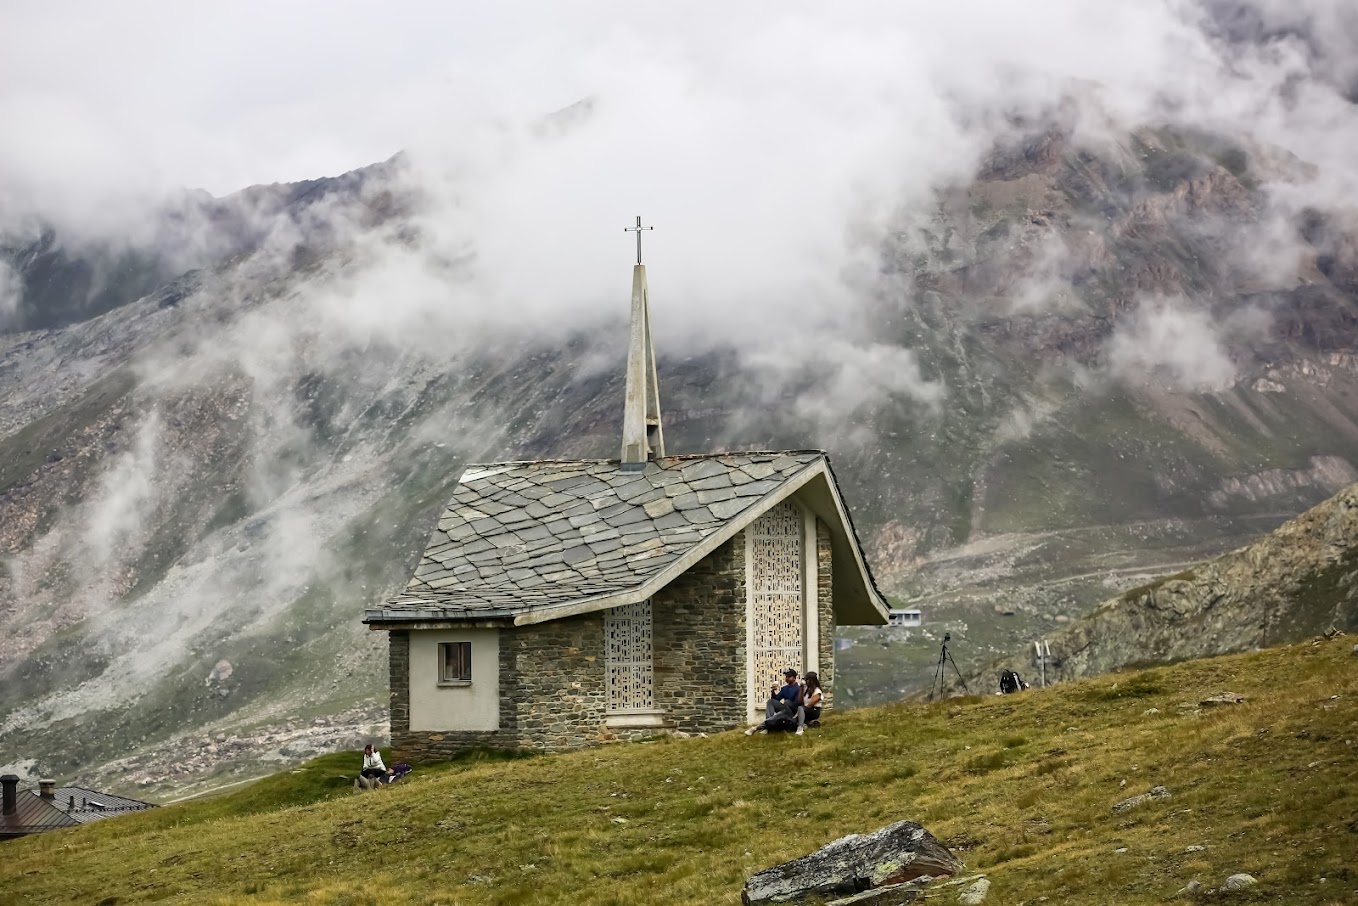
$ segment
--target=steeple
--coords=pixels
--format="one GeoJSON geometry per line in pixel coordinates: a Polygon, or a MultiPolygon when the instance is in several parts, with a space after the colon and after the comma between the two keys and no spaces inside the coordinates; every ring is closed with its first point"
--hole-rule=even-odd
{"type": "Polygon", "coordinates": [[[646,272],[641,260],[641,233],[654,227],[642,227],[641,216],[636,217],[636,226],[624,230],[637,232],[637,260],[633,272],[630,339],[628,356],[621,456],[621,468],[625,471],[641,471],[647,462],[664,456],[664,448],[655,358],[650,329],[648,291],[646,272]]]}

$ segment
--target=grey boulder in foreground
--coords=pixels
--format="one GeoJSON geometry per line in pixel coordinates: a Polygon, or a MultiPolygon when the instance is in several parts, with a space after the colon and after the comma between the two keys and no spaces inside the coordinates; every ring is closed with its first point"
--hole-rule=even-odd
{"type": "Polygon", "coordinates": [[[834,841],[813,853],[759,872],[748,879],[742,892],[742,903],[747,904],[800,902],[803,898],[850,894],[908,882],[923,877],[936,878],[954,875],[963,868],[962,862],[921,826],[913,822],[901,821],[866,835],[850,835],[834,841]]]}

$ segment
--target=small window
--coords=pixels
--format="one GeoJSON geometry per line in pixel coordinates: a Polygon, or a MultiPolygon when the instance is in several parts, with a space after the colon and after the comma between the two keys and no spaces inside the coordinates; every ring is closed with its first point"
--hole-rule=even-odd
{"type": "Polygon", "coordinates": [[[472,678],[471,671],[471,642],[439,643],[439,683],[470,683],[472,678]]]}

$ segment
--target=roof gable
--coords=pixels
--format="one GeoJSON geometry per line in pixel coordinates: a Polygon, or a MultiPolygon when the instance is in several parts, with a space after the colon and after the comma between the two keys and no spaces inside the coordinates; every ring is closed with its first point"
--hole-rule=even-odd
{"type": "Polygon", "coordinates": [[[367,610],[364,621],[370,624],[513,618],[516,623],[530,623],[634,602],[652,595],[778,502],[819,477],[816,512],[835,528],[836,548],[860,567],[854,571],[836,570],[836,588],[844,584],[848,603],[858,600],[863,622],[886,622],[886,607],[871,580],[830,475],[825,455],[817,450],[786,453],[747,453],[665,458],[648,463],[642,471],[622,472],[617,460],[507,463],[467,467],[407,587],[380,610],[367,610]]]}

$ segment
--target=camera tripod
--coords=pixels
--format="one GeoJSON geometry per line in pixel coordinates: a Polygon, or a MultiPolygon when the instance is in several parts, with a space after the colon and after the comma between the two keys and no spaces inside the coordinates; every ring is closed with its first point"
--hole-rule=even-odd
{"type": "Polygon", "coordinates": [[[951,633],[945,633],[944,639],[941,644],[939,657],[935,672],[929,699],[934,701],[936,689],[937,697],[943,697],[945,690],[945,664],[950,663],[965,692],[969,695],[969,690],[954,659],[948,649],[948,644],[951,640],[951,633]]]}

